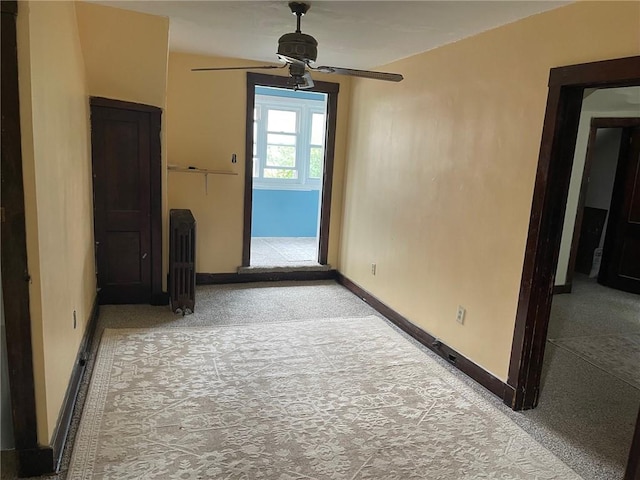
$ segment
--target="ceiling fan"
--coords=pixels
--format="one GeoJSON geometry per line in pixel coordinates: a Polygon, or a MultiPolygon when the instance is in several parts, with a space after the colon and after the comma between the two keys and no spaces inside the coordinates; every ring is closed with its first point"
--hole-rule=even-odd
{"type": "Polygon", "coordinates": [[[311,8],[308,4],[300,2],[289,2],[290,11],[297,17],[297,27],[295,32],[283,34],[278,41],[277,55],[283,65],[270,65],[239,67],[225,67],[195,68],[191,71],[251,70],[258,69],[279,69],[289,67],[290,83],[295,90],[312,88],[314,83],[309,72],[315,72],[346,75],[379,80],[398,82],[404,79],[400,74],[326,66],[314,66],[317,56],[317,41],[310,35],[302,33],[300,28],[301,18],[311,8]]]}

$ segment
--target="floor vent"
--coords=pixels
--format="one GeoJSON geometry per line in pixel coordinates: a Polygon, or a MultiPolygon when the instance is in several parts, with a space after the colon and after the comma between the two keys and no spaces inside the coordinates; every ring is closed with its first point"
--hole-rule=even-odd
{"type": "Polygon", "coordinates": [[[195,260],[196,238],[196,222],[190,210],[182,209],[171,209],[170,214],[169,292],[172,311],[176,313],[189,314],[194,311],[195,303],[195,260]]]}

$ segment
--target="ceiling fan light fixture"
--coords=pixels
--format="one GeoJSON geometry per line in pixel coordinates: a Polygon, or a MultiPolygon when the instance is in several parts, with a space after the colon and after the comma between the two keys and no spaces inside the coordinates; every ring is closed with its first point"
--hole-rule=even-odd
{"type": "Polygon", "coordinates": [[[278,48],[277,52],[278,56],[293,58],[306,63],[309,62],[314,62],[317,58],[317,48],[318,44],[313,36],[306,34],[305,33],[293,33],[288,33],[281,36],[278,42],[278,48]]]}

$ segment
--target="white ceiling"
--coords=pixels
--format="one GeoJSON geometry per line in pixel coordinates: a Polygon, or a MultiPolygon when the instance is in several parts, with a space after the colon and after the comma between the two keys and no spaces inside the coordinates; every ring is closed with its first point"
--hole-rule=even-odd
{"type": "MultiPolygon", "coordinates": [[[[317,64],[357,68],[372,68],[431,49],[571,2],[563,1],[534,1],[522,0],[500,1],[326,1],[310,0],[311,9],[302,20],[302,31],[314,36],[320,44],[317,64]]],[[[295,17],[291,14],[286,1],[127,1],[114,0],[95,2],[110,6],[170,17],[170,50],[177,51],[271,62],[276,61],[277,40],[283,34],[295,30],[295,17]]]]}
{"type": "Polygon", "coordinates": [[[591,112],[627,112],[636,113],[636,116],[640,117],[640,87],[630,87],[592,90],[588,91],[585,95],[582,109],[591,112]]]}

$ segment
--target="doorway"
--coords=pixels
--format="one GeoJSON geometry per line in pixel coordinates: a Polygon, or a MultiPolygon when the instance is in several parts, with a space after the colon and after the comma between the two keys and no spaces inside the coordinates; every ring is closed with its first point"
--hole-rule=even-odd
{"type": "MultiPolygon", "coordinates": [[[[589,88],[608,88],[640,86],[640,56],[636,56],[550,69],[549,88],[527,239],[507,384],[504,394],[504,402],[515,410],[529,409],[537,406],[539,397],[543,363],[548,331],[552,297],[563,223],[568,194],[581,109],[585,90],[589,88]]],[[[626,479],[636,478],[639,473],[637,459],[640,454],[640,444],[637,440],[640,418],[636,424],[636,438],[630,450],[626,479]]]]}
{"type": "Polygon", "coordinates": [[[324,267],[327,263],[337,106],[338,83],[316,82],[313,88],[296,92],[288,83],[288,77],[247,73],[246,152],[243,247],[242,267],[275,268],[324,267]]]}
{"type": "Polygon", "coordinates": [[[273,267],[297,267],[318,265],[318,249],[322,180],[324,162],[327,94],[270,87],[256,86],[254,103],[252,172],[253,176],[251,242],[250,266],[266,268],[273,267]]]}
{"type": "MultiPolygon", "coordinates": [[[[638,137],[640,130],[640,118],[592,117],[591,121],[586,153],[565,284],[562,291],[570,292],[575,273],[596,280],[603,285],[640,294],[640,257],[632,254],[640,249],[640,235],[636,232],[638,220],[633,221],[633,202],[637,203],[638,196],[634,196],[633,191],[637,184],[634,180],[638,167],[638,137]]],[[[619,91],[632,92],[640,99],[640,89],[639,88],[602,90],[595,92],[613,96],[619,91]]],[[[587,97],[585,104],[591,99],[587,97]]]]}
{"type": "Polygon", "coordinates": [[[640,57],[637,56],[550,69],[549,90],[533,197],[528,236],[526,246],[508,378],[504,398],[506,404],[517,410],[533,408],[537,405],[551,307],[551,303],[565,210],[572,168],[582,102],[586,88],[609,88],[640,86],[640,57]]]}

